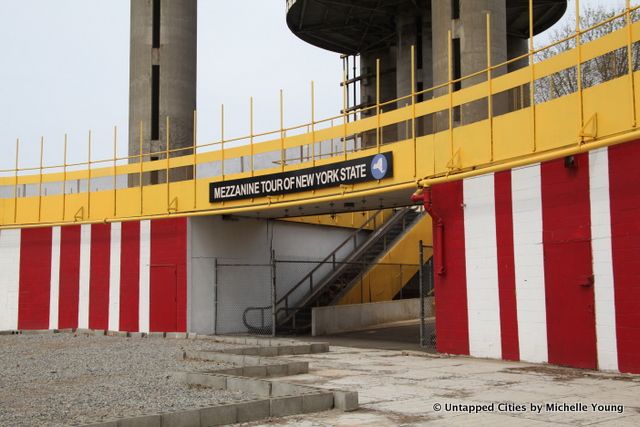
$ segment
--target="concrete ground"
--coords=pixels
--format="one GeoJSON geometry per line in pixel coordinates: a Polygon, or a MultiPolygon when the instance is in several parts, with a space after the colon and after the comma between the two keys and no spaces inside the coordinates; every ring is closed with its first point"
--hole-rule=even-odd
{"type": "MultiPolygon", "coordinates": [[[[436,353],[435,346],[430,344],[426,347],[419,346],[420,338],[420,329],[419,320],[410,320],[408,321],[397,322],[374,326],[363,330],[316,337],[302,337],[301,340],[329,342],[330,346],[344,346],[358,348],[380,349],[393,350],[409,350],[436,353]]],[[[429,338],[434,331],[435,325],[435,318],[430,318],[425,322],[426,330],[426,334],[429,338]]]]}
{"type": "Polygon", "coordinates": [[[252,425],[313,426],[374,426],[461,425],[465,426],[558,425],[640,426],[640,376],[619,375],[532,364],[445,356],[439,357],[420,352],[333,347],[330,353],[291,357],[297,360],[309,360],[311,370],[309,374],[279,379],[287,382],[358,391],[360,400],[360,410],[346,413],[336,411],[277,419],[252,425]]]}

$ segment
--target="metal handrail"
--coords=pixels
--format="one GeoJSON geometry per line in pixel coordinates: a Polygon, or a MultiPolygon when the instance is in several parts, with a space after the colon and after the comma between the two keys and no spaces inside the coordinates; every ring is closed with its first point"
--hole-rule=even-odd
{"type": "MultiPolygon", "coordinates": [[[[369,248],[368,244],[375,240],[386,233],[390,227],[392,227],[397,223],[400,215],[404,223],[404,215],[409,208],[405,208],[399,211],[380,228],[374,233],[360,246],[355,248],[354,252],[349,256],[349,262],[345,263],[341,263],[341,267],[335,268],[320,282],[325,284],[332,281],[336,276],[337,273],[339,275],[344,265],[349,265],[353,262],[350,259],[356,259],[362,255],[361,251],[369,248]]],[[[302,301],[304,301],[303,306],[311,299],[317,296],[318,292],[322,290],[325,286],[316,286],[314,289],[312,281],[310,283],[311,288],[308,294],[302,301]]],[[[289,312],[288,300],[283,297],[280,302],[285,299],[285,310],[289,312]]],[[[300,282],[304,283],[304,279],[300,282]]]]}
{"type": "MultiPolygon", "coordinates": [[[[380,209],[351,234],[326,257],[319,263],[280,299],[276,301],[276,307],[286,300],[285,306],[288,307],[288,297],[309,279],[313,290],[313,274],[322,266],[326,264],[330,261],[333,265],[333,269],[335,270],[336,262],[336,255],[340,250],[344,248],[346,244],[353,240],[355,250],[357,247],[357,235],[366,228],[373,222],[375,223],[376,218],[384,211],[380,209]]],[[[248,329],[255,328],[249,325],[246,319],[248,312],[253,311],[260,310],[264,317],[264,311],[273,308],[270,306],[260,306],[256,307],[248,307],[243,314],[243,322],[248,329]]]]}
{"type": "Polygon", "coordinates": [[[348,243],[352,240],[354,241],[354,249],[357,249],[357,235],[363,230],[373,221],[374,221],[383,210],[379,210],[356,230],[326,257],[319,263],[295,285],[281,298],[276,302],[276,306],[286,300],[287,302],[286,306],[288,306],[288,297],[308,280],[310,280],[311,285],[311,289],[313,289],[313,274],[321,267],[328,263],[330,259],[334,270],[336,265],[336,254],[348,243]]]}

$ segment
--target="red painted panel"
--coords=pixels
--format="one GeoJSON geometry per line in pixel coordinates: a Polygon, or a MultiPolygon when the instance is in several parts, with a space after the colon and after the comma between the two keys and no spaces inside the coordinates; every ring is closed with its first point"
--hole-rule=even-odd
{"type": "Polygon", "coordinates": [[[59,329],[78,328],[78,323],[79,280],[80,259],[81,225],[67,226],[61,228],[60,267],[59,302],[59,329]]]}
{"type": "Polygon", "coordinates": [[[50,295],[52,244],[52,228],[38,228],[36,229],[21,229],[20,268],[19,299],[18,310],[18,328],[24,330],[49,329],[50,295]]]}
{"type": "Polygon", "coordinates": [[[541,168],[542,188],[543,234],[545,269],[545,280],[548,350],[548,359],[550,363],[583,368],[597,369],[597,361],[592,258],[591,245],[590,197],[588,153],[575,156],[575,167],[565,167],[564,159],[544,163],[541,168]]]}
{"type": "Polygon", "coordinates": [[[151,224],[151,254],[150,283],[150,332],[186,332],[186,308],[187,304],[186,283],[187,233],[187,219],[183,218],[163,220],[154,220],[151,224]]]}
{"type": "Polygon", "coordinates": [[[441,265],[445,268],[443,274],[434,274],[435,280],[436,314],[437,348],[438,352],[454,354],[469,354],[468,314],[467,305],[465,251],[463,200],[463,188],[462,181],[436,185],[431,188],[431,201],[434,214],[442,218],[443,228],[442,232],[438,235],[434,219],[434,236],[443,241],[434,241],[435,254],[434,265],[441,265]]]}
{"type": "Polygon", "coordinates": [[[139,285],[140,263],[140,222],[126,222],[122,223],[121,238],[121,259],[120,282],[120,310],[119,327],[121,331],[137,332],[139,329],[139,285]]]}
{"type": "Polygon", "coordinates": [[[102,330],[108,329],[109,297],[110,263],[111,224],[95,224],[91,226],[91,246],[90,269],[89,313],[89,328],[93,329],[102,330]]]}
{"type": "Polygon", "coordinates": [[[500,311],[501,341],[502,347],[502,358],[508,360],[519,360],[519,351],[518,330],[515,273],[513,225],[512,194],[511,171],[495,173],[495,196],[498,272],[500,311]]]}
{"type": "Polygon", "coordinates": [[[614,277],[618,360],[620,372],[624,372],[640,374],[640,181],[640,169],[637,164],[640,157],[640,141],[609,147],[609,164],[613,268],[614,277]]]}

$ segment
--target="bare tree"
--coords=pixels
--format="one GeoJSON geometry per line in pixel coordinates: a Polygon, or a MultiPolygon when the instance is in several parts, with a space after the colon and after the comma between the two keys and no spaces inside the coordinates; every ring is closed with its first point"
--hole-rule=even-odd
{"type": "MultiPolygon", "coordinates": [[[[628,62],[627,47],[623,47],[598,57],[582,63],[581,67],[582,87],[587,88],[628,74],[628,62]]],[[[601,7],[589,7],[581,14],[580,25],[583,31],[579,41],[583,44],[595,40],[626,26],[626,15],[613,19],[617,15],[624,13],[625,9],[613,10],[607,10],[601,7]]],[[[541,103],[576,92],[578,87],[577,67],[574,66],[561,71],[536,81],[536,103],[541,103]]],[[[553,31],[550,37],[553,45],[535,54],[535,61],[540,62],[576,47],[575,23],[569,22],[553,31]]],[[[632,58],[633,70],[640,69],[640,44],[635,43],[632,48],[632,58]]],[[[638,17],[637,10],[632,12],[631,18],[634,22],[638,17]]]]}

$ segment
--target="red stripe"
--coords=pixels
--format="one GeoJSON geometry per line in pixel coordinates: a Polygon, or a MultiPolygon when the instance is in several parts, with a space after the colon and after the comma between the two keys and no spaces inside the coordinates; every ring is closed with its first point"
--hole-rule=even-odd
{"type": "Polygon", "coordinates": [[[91,226],[91,242],[90,275],[89,310],[89,328],[99,330],[106,330],[108,326],[109,300],[110,262],[111,224],[95,224],[91,226]]]}
{"type": "Polygon", "coordinates": [[[495,174],[495,196],[498,272],[500,311],[501,340],[502,348],[502,358],[508,360],[519,360],[519,351],[518,330],[515,273],[513,224],[511,170],[495,174]]]}
{"type": "MultiPolygon", "coordinates": [[[[435,279],[437,347],[438,352],[454,354],[469,354],[469,339],[466,283],[465,246],[463,215],[463,185],[460,181],[433,186],[431,190],[433,213],[441,218],[444,227],[440,237],[435,238],[443,241],[434,241],[435,254],[434,265],[443,265],[444,271],[441,275],[436,271],[434,275],[435,279]]],[[[438,235],[436,221],[434,217],[434,236],[438,235]]]]}
{"type": "Polygon", "coordinates": [[[186,331],[186,277],[187,219],[181,218],[166,220],[155,220],[151,222],[151,251],[150,286],[150,332],[181,332],[186,331]]]}
{"type": "Polygon", "coordinates": [[[609,166],[613,268],[615,289],[616,326],[619,371],[640,374],[640,210],[640,169],[637,163],[640,158],[640,142],[632,142],[609,148],[609,166]]]}
{"type": "Polygon", "coordinates": [[[120,300],[120,314],[119,325],[121,331],[128,331],[135,332],[139,330],[139,280],[140,258],[140,222],[126,222],[122,223],[121,240],[120,300]]]}
{"type": "Polygon", "coordinates": [[[78,323],[79,280],[80,260],[81,226],[77,226],[67,226],[61,228],[60,267],[59,302],[59,329],[78,328],[78,323]]]}
{"type": "Polygon", "coordinates": [[[19,298],[18,311],[18,328],[24,330],[49,329],[50,296],[52,243],[52,228],[38,228],[36,229],[21,229],[19,298]]]}
{"type": "Polygon", "coordinates": [[[564,159],[543,163],[541,167],[544,258],[545,262],[545,280],[548,350],[548,359],[550,363],[583,368],[596,369],[597,364],[592,257],[591,247],[589,162],[588,153],[575,156],[575,167],[566,167],[564,159]]]}

